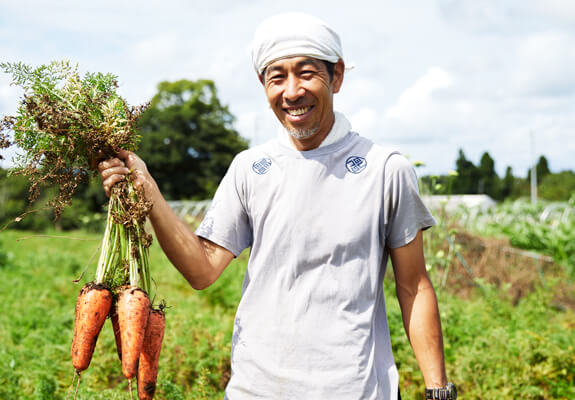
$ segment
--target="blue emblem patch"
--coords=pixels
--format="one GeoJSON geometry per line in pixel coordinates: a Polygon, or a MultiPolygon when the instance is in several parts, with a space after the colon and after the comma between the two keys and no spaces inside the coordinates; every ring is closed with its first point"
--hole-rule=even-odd
{"type": "Polygon", "coordinates": [[[350,156],[346,161],[346,167],[348,171],[352,173],[357,174],[361,172],[366,168],[367,164],[367,163],[366,159],[358,156],[350,156]]]}
{"type": "Polygon", "coordinates": [[[253,163],[252,167],[253,171],[260,175],[262,175],[268,172],[272,164],[271,159],[267,158],[263,158],[253,163]]]}

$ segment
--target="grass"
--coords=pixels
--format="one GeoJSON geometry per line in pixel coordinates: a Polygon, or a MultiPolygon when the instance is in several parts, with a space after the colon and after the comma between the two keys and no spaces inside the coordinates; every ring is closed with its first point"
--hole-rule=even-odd
{"type": "MultiPolygon", "coordinates": [[[[0,298],[8,311],[0,315],[0,341],[4,344],[0,350],[0,399],[64,399],[72,379],[73,371],[69,354],[72,335],[75,299],[83,283],[92,279],[95,271],[93,263],[80,283],[73,283],[98,248],[100,236],[77,232],[65,235],[89,240],[74,240],[45,237],[30,237],[24,240],[17,240],[30,234],[7,231],[1,235],[0,250],[5,256],[4,264],[0,266],[0,298]]],[[[233,324],[233,311],[210,300],[209,292],[195,292],[175,270],[161,252],[155,243],[151,254],[152,274],[156,279],[158,299],[164,298],[168,304],[165,338],[160,367],[160,384],[156,398],[173,399],[207,398],[221,393],[225,383],[222,378],[228,371],[231,331],[233,324]]],[[[100,336],[91,365],[83,374],[79,394],[80,399],[99,399],[128,398],[126,392],[127,384],[121,374],[121,367],[116,354],[111,325],[107,321],[100,336]]],[[[234,273],[241,261],[237,261],[230,266],[228,274],[234,273]]]]}
{"type": "MultiPolygon", "coordinates": [[[[444,289],[437,284],[444,281],[444,271],[431,269],[432,276],[438,290],[445,340],[448,375],[458,385],[464,399],[575,399],[575,313],[573,308],[556,306],[553,294],[563,282],[561,276],[548,275],[544,284],[537,280],[532,289],[518,300],[509,295],[510,285],[497,285],[480,279],[477,289],[463,298],[447,284],[444,289]]],[[[72,381],[73,372],[70,355],[75,299],[82,284],[92,279],[95,272],[94,259],[80,284],[73,283],[97,251],[101,236],[82,232],[52,233],[66,238],[32,236],[23,240],[17,239],[33,235],[24,232],[7,231],[0,233],[0,298],[6,311],[0,315],[0,399],[64,399],[72,381]]],[[[239,300],[246,256],[238,257],[213,286],[202,292],[195,292],[172,266],[154,242],[150,255],[151,274],[156,280],[158,300],[165,299],[168,305],[166,331],[160,363],[157,399],[221,399],[229,374],[229,356],[234,311],[239,300]]],[[[110,324],[107,322],[100,336],[91,365],[83,374],[78,399],[128,399],[127,382],[123,379],[110,324]]],[[[394,295],[393,278],[386,277],[387,304],[395,358],[399,368],[403,399],[421,399],[423,381],[402,327],[400,310],[394,295]]]]}

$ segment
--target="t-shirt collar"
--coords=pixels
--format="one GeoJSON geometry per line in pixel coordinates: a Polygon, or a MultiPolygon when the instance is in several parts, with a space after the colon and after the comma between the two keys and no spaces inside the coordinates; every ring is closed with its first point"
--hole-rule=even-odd
{"type": "MultiPolygon", "coordinates": [[[[342,113],[336,111],[334,112],[335,120],[333,126],[331,130],[318,147],[319,148],[338,142],[342,139],[350,132],[351,128],[351,124],[349,121],[342,113]]],[[[278,128],[278,141],[283,145],[290,148],[296,149],[290,138],[290,134],[284,126],[280,124],[278,128]]]]}

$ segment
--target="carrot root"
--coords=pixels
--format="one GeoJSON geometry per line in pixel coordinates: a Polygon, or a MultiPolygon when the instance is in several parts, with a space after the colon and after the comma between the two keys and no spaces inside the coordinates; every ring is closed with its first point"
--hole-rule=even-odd
{"type": "Polygon", "coordinates": [[[93,355],[98,337],[104,323],[109,313],[112,302],[112,295],[111,291],[102,285],[92,283],[88,283],[81,289],[77,299],[75,315],[74,332],[73,340],[71,350],[72,363],[78,375],[83,371],[88,368],[93,355]]]}
{"type": "Polygon", "coordinates": [[[129,381],[137,375],[138,362],[144,341],[145,332],[150,312],[150,301],[146,293],[142,290],[138,288],[130,288],[123,291],[118,298],[117,307],[119,326],[120,326],[122,365],[122,373],[129,381]]]}
{"type": "Polygon", "coordinates": [[[77,373],[77,376],[78,378],[75,390],[74,396],[74,400],[78,399],[77,398],[78,391],[80,384],[81,378],[80,373],[77,373]]]}
{"type": "Polygon", "coordinates": [[[155,394],[158,371],[159,358],[165,329],[165,313],[161,310],[152,310],[149,317],[144,339],[143,349],[140,355],[138,370],[138,378],[137,382],[138,396],[140,400],[152,400],[155,394]]]}
{"type": "Polygon", "coordinates": [[[122,360],[122,352],[121,333],[118,316],[117,310],[115,306],[113,306],[110,314],[110,318],[112,326],[116,344],[116,348],[118,356],[120,361],[122,360]]]}

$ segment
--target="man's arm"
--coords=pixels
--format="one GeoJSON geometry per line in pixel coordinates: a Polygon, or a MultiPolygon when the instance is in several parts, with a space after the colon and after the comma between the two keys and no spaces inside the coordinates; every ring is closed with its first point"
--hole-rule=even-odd
{"type": "Polygon", "coordinates": [[[419,231],[415,239],[408,244],[399,248],[390,249],[390,253],[396,282],[396,291],[402,313],[403,323],[424,379],[427,388],[435,388],[444,387],[447,383],[444,360],[443,341],[437,301],[434,289],[426,271],[423,250],[422,232],[419,231]]]}
{"type": "Polygon", "coordinates": [[[137,187],[142,187],[147,197],[153,204],[149,217],[155,232],[157,239],[168,258],[190,284],[194,288],[199,290],[207,287],[213,283],[221,274],[234,257],[230,251],[208,240],[198,237],[176,215],[163,197],[156,183],[148,171],[144,162],[132,152],[121,151],[116,158],[100,162],[98,166],[106,194],[109,197],[111,187],[116,183],[125,179],[127,174],[131,171],[133,184],[137,187]]]}

